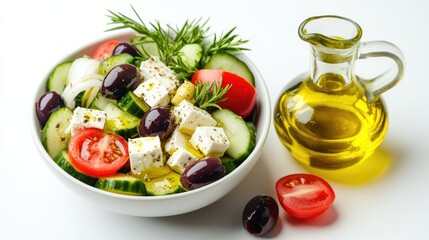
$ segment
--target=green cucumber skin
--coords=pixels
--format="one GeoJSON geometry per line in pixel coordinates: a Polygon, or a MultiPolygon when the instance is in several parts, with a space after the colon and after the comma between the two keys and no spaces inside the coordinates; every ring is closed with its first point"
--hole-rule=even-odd
{"type": "Polygon", "coordinates": [[[139,35],[130,39],[130,43],[136,47],[143,56],[148,58],[151,56],[155,56],[159,57],[159,51],[157,45],[154,41],[153,39],[143,36],[139,35]]]}
{"type": "Polygon", "coordinates": [[[187,191],[181,186],[180,181],[180,174],[177,173],[172,171],[166,175],[158,178],[152,179],[149,181],[145,181],[147,195],[153,196],[157,196],[168,195],[182,192],[187,191]],[[171,186],[171,187],[167,189],[159,187],[154,186],[158,182],[164,181],[164,178],[168,180],[171,186]]]}
{"type": "Polygon", "coordinates": [[[94,186],[97,180],[97,179],[86,175],[76,170],[70,162],[67,150],[66,149],[61,151],[54,157],[53,158],[54,162],[67,173],[78,180],[82,182],[91,186],[94,186]]]}
{"type": "Polygon", "coordinates": [[[63,107],[52,113],[42,131],[41,138],[42,144],[46,150],[48,154],[52,157],[56,156],[60,151],[68,147],[68,143],[70,139],[70,134],[66,134],[65,131],[69,125],[72,117],[73,113],[68,107],[63,107]]]}
{"type": "Polygon", "coordinates": [[[212,114],[213,118],[217,121],[220,126],[224,128],[226,134],[230,142],[230,147],[226,150],[226,154],[227,154],[238,162],[238,165],[249,156],[255,147],[256,143],[256,139],[254,130],[250,129],[242,118],[234,113],[228,109],[221,109],[213,112],[212,114]]]}
{"type": "Polygon", "coordinates": [[[250,134],[250,138],[248,143],[247,150],[240,158],[238,158],[237,166],[241,164],[251,153],[252,152],[256,145],[256,128],[254,124],[246,122],[246,125],[250,134]]]}
{"type": "Polygon", "coordinates": [[[179,55],[181,59],[181,60],[189,69],[196,68],[199,66],[200,61],[202,57],[203,48],[201,44],[195,43],[191,43],[189,44],[185,44],[179,51],[179,55]]]}
{"type": "Polygon", "coordinates": [[[49,76],[46,84],[46,88],[47,92],[54,91],[60,94],[62,93],[68,83],[68,73],[73,62],[74,61],[67,61],[61,63],[56,66],[49,76]]]}
{"type": "Polygon", "coordinates": [[[74,100],[75,102],[75,107],[84,107],[83,104],[83,97],[85,93],[85,91],[80,92],[77,96],[76,96],[74,100]]]}
{"type": "MultiPolygon", "coordinates": [[[[226,169],[227,173],[229,173],[231,172],[240,165],[247,156],[250,155],[251,151],[248,153],[244,155],[246,156],[245,158],[243,157],[238,159],[234,159],[229,156],[226,154],[223,156],[221,158],[222,163],[226,169]]],[[[253,150],[253,149],[256,145],[256,126],[251,122],[246,122],[246,125],[251,135],[251,139],[252,138],[249,144],[249,148],[253,150]]]]}
{"type": "Polygon", "coordinates": [[[106,112],[107,116],[107,120],[105,126],[106,130],[114,132],[126,138],[130,138],[137,137],[139,133],[138,134],[138,130],[140,123],[140,118],[134,116],[126,112],[121,109],[116,105],[112,103],[108,103],[105,108],[101,110],[106,112]]]}
{"type": "Polygon", "coordinates": [[[110,103],[117,104],[117,101],[113,99],[109,99],[103,96],[102,95],[101,93],[97,93],[97,94],[95,98],[90,105],[90,107],[89,108],[97,110],[102,110],[110,103]]]}
{"type": "Polygon", "coordinates": [[[256,137],[256,127],[254,123],[252,122],[246,122],[246,124],[250,132],[253,136],[255,139],[256,137]]]}
{"type": "Polygon", "coordinates": [[[146,188],[144,183],[140,179],[124,174],[118,174],[111,177],[98,179],[96,183],[95,182],[95,187],[106,191],[122,194],[129,195],[134,195],[141,196],[146,195],[146,188]]]}
{"type": "Polygon", "coordinates": [[[150,196],[161,196],[175,194],[183,192],[184,192],[188,191],[186,190],[181,186],[176,186],[178,187],[173,190],[169,191],[159,191],[154,189],[150,190],[147,190],[147,195],[150,196]]]}
{"type": "Polygon", "coordinates": [[[248,81],[251,85],[255,86],[254,76],[253,74],[247,65],[247,64],[242,61],[235,56],[227,53],[219,53],[212,56],[207,63],[204,68],[211,69],[216,69],[225,71],[230,72],[239,76],[243,78],[248,81]]]}
{"type": "Polygon", "coordinates": [[[121,64],[134,64],[135,60],[134,57],[127,53],[121,53],[123,54],[114,55],[109,57],[101,62],[99,68],[99,73],[104,76],[114,67],[121,64]]]}
{"type": "Polygon", "coordinates": [[[223,166],[225,167],[227,175],[228,174],[230,173],[237,168],[239,164],[236,163],[236,160],[228,156],[225,155],[221,157],[221,161],[223,166]]]}
{"type": "Polygon", "coordinates": [[[128,91],[126,95],[119,100],[118,105],[122,110],[134,116],[141,118],[145,113],[146,112],[150,110],[150,106],[142,99],[141,99],[135,95],[132,91],[128,91]]]}
{"type": "Polygon", "coordinates": [[[106,98],[99,93],[96,96],[96,97],[92,103],[89,108],[98,110],[105,111],[107,115],[107,119],[106,123],[105,128],[108,131],[114,132],[124,137],[129,138],[138,136],[138,129],[140,122],[140,118],[132,115],[122,110],[118,105],[119,103],[115,100],[110,99],[106,98]]]}

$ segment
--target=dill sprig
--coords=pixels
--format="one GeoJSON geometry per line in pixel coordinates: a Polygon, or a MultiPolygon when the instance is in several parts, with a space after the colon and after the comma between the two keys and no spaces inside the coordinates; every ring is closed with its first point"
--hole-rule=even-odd
{"type": "MultiPolygon", "coordinates": [[[[174,27],[170,25],[162,26],[159,21],[146,24],[137,12],[134,7],[130,6],[137,18],[137,21],[121,13],[115,13],[109,10],[110,25],[117,25],[105,31],[110,31],[122,29],[132,29],[141,35],[141,42],[145,42],[149,41],[156,44],[160,60],[162,61],[178,75],[179,79],[183,80],[189,78],[194,72],[203,67],[214,54],[219,53],[232,53],[249,49],[240,46],[248,42],[248,40],[239,39],[237,34],[234,34],[235,27],[225,34],[221,34],[219,38],[214,33],[212,42],[208,42],[209,33],[208,19],[204,21],[200,18],[192,21],[187,20],[183,25],[174,27]],[[180,50],[186,44],[193,44],[195,43],[200,44],[203,49],[201,58],[197,66],[191,67],[185,64],[180,56],[180,50]]],[[[147,51],[142,57],[149,58],[147,51]]]]}
{"type": "Polygon", "coordinates": [[[222,81],[223,83],[222,77],[219,82],[215,81],[209,82],[204,82],[199,81],[195,86],[194,105],[202,109],[206,109],[211,107],[213,108],[222,109],[217,103],[227,100],[224,96],[233,85],[229,84],[222,88],[222,81]]]}

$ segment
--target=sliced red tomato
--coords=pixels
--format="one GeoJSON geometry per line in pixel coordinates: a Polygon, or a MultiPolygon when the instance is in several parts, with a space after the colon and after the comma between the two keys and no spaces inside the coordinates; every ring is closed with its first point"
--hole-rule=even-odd
{"type": "Polygon", "coordinates": [[[244,118],[251,114],[256,104],[256,88],[248,82],[243,78],[235,74],[228,72],[220,70],[208,69],[203,69],[195,72],[192,78],[192,83],[196,84],[199,82],[211,82],[215,81],[219,82],[222,78],[222,86],[223,88],[230,84],[232,86],[224,96],[227,100],[217,103],[220,107],[229,109],[238,115],[244,118]]]}
{"type": "Polygon", "coordinates": [[[92,128],[85,128],[79,131],[70,139],[68,150],[68,154],[72,165],[76,167],[76,169],[89,176],[96,177],[103,177],[113,175],[122,167],[126,164],[129,158],[127,141],[120,135],[106,133],[102,129],[92,128]]]}
{"type": "Polygon", "coordinates": [[[330,184],[320,177],[310,174],[293,174],[280,178],[275,185],[277,196],[282,207],[290,215],[299,219],[306,219],[315,217],[326,211],[332,204],[335,198],[335,194],[330,184]]]}
{"type": "Polygon", "coordinates": [[[99,45],[92,55],[92,59],[93,58],[99,61],[102,61],[111,56],[112,56],[113,52],[113,51],[115,48],[120,42],[121,41],[113,40],[109,40],[99,45]]]}

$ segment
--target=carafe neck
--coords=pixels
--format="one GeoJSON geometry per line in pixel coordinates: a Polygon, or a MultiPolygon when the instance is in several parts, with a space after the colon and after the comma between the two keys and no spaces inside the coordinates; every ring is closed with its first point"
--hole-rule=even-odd
{"type": "Polygon", "coordinates": [[[357,57],[357,45],[348,49],[332,49],[318,45],[311,45],[311,50],[310,77],[315,85],[327,90],[340,90],[352,83],[355,77],[354,70],[355,61],[357,57]]]}
{"type": "Polygon", "coordinates": [[[301,39],[311,44],[311,59],[310,76],[312,80],[317,86],[323,87],[329,87],[328,90],[335,86],[342,88],[351,83],[354,79],[354,62],[357,57],[362,33],[360,26],[353,21],[343,17],[331,15],[317,16],[306,19],[300,26],[298,31],[301,39]]]}

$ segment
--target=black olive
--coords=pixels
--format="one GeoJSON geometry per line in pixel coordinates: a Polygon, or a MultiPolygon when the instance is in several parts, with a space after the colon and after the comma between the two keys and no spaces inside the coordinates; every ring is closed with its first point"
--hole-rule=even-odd
{"type": "Polygon", "coordinates": [[[139,85],[141,76],[140,72],[137,67],[131,64],[121,64],[112,68],[107,74],[104,79],[102,84],[101,91],[102,95],[108,98],[114,99],[118,99],[124,96],[128,91],[132,91],[139,85]]]}
{"type": "Polygon", "coordinates": [[[222,164],[220,159],[216,157],[206,157],[195,162],[191,164],[186,168],[182,174],[181,179],[181,183],[184,188],[188,190],[193,190],[205,186],[218,180],[222,178],[226,173],[226,169],[222,164]]]}
{"type": "Polygon", "coordinates": [[[60,108],[65,106],[63,100],[59,94],[53,91],[52,92],[48,92],[42,95],[35,104],[36,112],[38,119],[43,128],[44,124],[45,125],[51,114],[60,108]]]}
{"type": "Polygon", "coordinates": [[[243,211],[242,218],[243,227],[251,234],[257,236],[262,235],[270,231],[274,227],[276,223],[278,218],[279,210],[277,202],[271,197],[267,195],[263,194],[254,197],[247,203],[243,211]]]}
{"type": "Polygon", "coordinates": [[[170,109],[165,107],[154,107],[144,114],[140,122],[139,129],[139,135],[143,137],[150,136],[159,136],[161,140],[167,139],[171,134],[175,126],[175,121],[174,116],[170,109]]]}
{"type": "Polygon", "coordinates": [[[127,53],[134,57],[136,57],[140,56],[136,48],[128,43],[122,42],[115,47],[113,51],[113,55],[118,55],[123,53],[127,53]]]}

